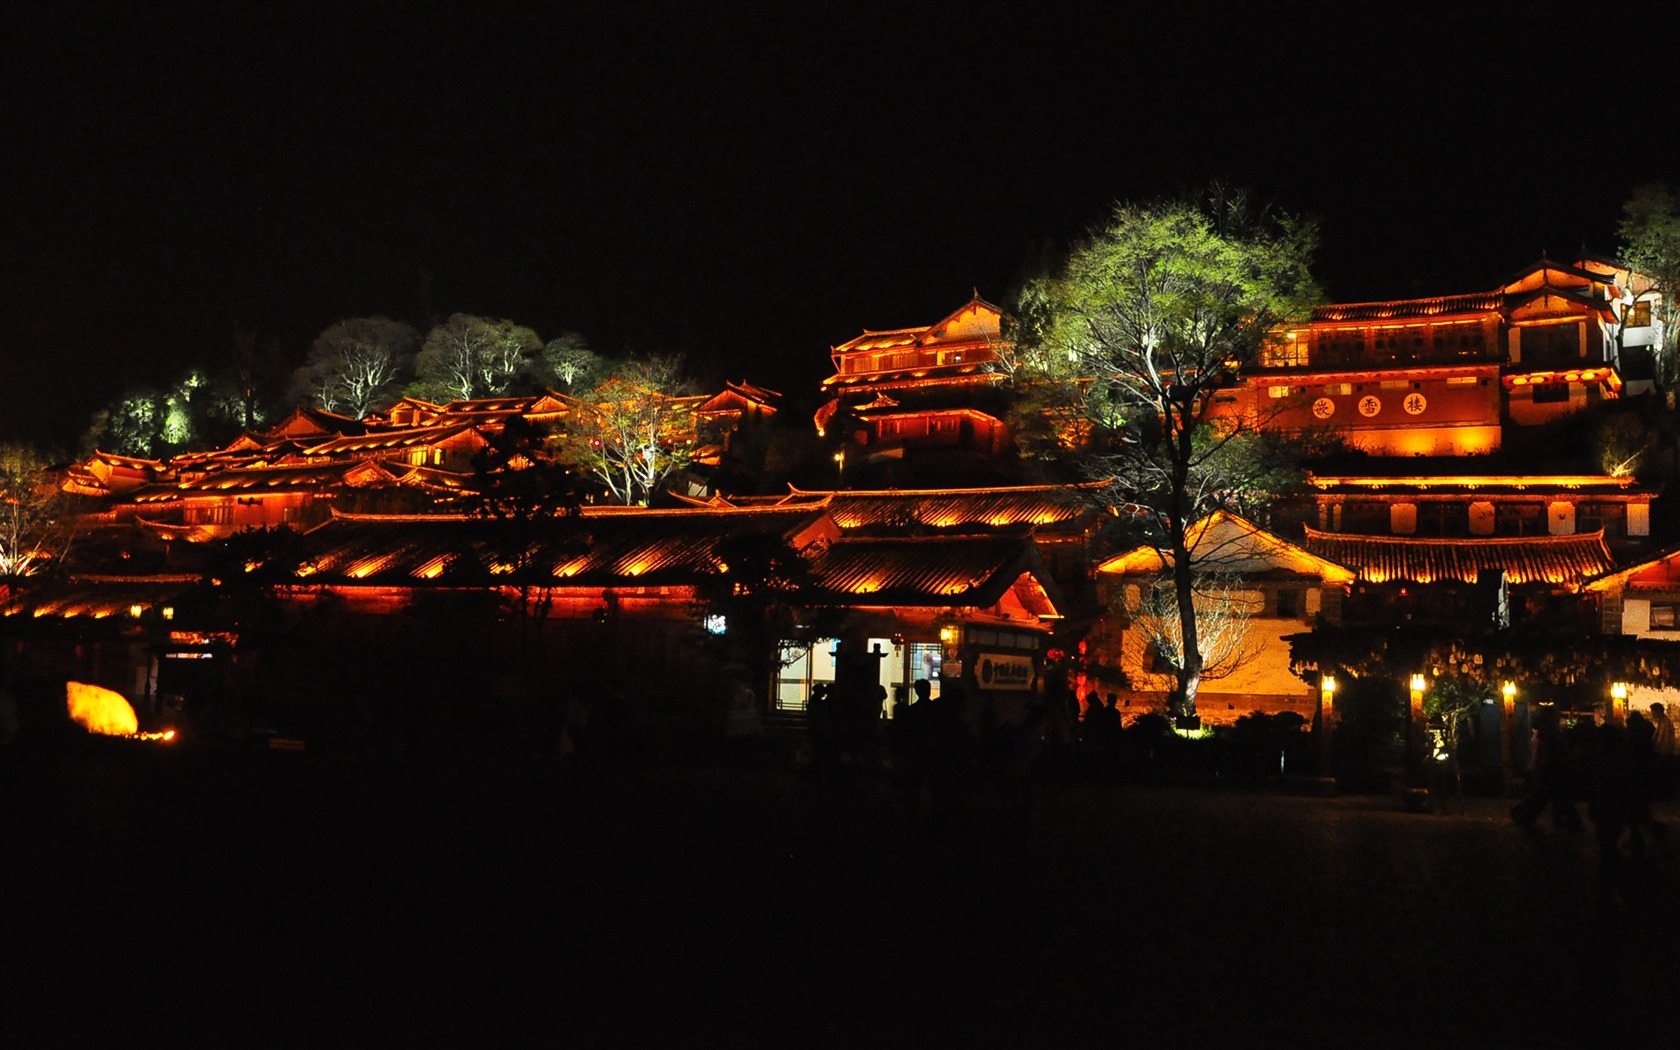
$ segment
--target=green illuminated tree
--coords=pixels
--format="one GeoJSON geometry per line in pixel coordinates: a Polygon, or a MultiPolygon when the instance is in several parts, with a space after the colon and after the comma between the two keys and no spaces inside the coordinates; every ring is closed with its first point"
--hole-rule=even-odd
{"type": "Polygon", "coordinates": [[[589,390],[609,368],[608,363],[587,346],[582,336],[572,332],[568,332],[548,342],[541,354],[541,376],[545,382],[565,391],[589,390]]]}
{"type": "Polygon", "coordinates": [[[627,505],[645,503],[672,474],[690,464],[695,430],[694,398],[688,395],[688,384],[682,375],[680,358],[656,358],[624,364],[577,401],[567,422],[567,437],[562,456],[605,485],[613,498],[627,505]]]}
{"type": "Polygon", "coordinates": [[[62,555],[70,540],[71,530],[66,520],[66,499],[44,456],[26,444],[0,444],[0,579],[26,575],[39,571],[53,558],[62,555]]]}
{"type": "Polygon", "coordinates": [[[1657,380],[1666,387],[1680,381],[1680,361],[1675,353],[1680,331],[1675,325],[1680,322],[1680,192],[1664,184],[1652,184],[1636,188],[1632,196],[1624,205],[1624,217],[1619,226],[1622,259],[1636,274],[1633,291],[1637,302],[1650,302],[1653,324],[1660,325],[1658,342],[1654,349],[1657,380]]]}
{"type": "Polygon", "coordinates": [[[543,346],[535,331],[507,320],[488,319],[458,312],[428,332],[414,362],[417,381],[408,391],[419,397],[443,401],[501,396],[508,393],[518,379],[529,371],[543,346]]]}
{"type": "Polygon", "coordinates": [[[339,321],[326,329],[314,341],[307,362],[293,374],[292,397],[293,404],[312,404],[325,410],[359,418],[394,401],[399,381],[408,373],[420,336],[412,326],[380,316],[339,321]]]}
{"type": "Polygon", "coordinates": [[[1212,511],[1256,504],[1274,469],[1256,421],[1221,408],[1220,395],[1232,392],[1243,367],[1256,361],[1275,330],[1301,317],[1318,292],[1308,270],[1317,235],[1311,226],[1287,216],[1252,212],[1242,197],[1215,191],[1203,200],[1116,205],[1110,220],[1073,251],[1061,274],[1030,286],[1023,295],[1015,341],[1015,381],[1040,401],[1044,441],[1086,478],[1109,482],[1101,495],[1170,566],[1178,652],[1167,655],[1176,684],[1171,701],[1180,717],[1193,717],[1206,656],[1197,609],[1198,582],[1207,569],[1192,552],[1187,531],[1212,511]]]}

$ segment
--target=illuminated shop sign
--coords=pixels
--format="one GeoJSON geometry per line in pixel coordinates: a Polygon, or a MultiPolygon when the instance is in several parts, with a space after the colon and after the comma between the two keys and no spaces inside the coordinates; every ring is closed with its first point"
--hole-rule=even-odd
{"type": "Polygon", "coordinates": [[[1034,676],[1032,657],[991,653],[981,653],[977,660],[976,671],[980,688],[1007,690],[1027,690],[1031,688],[1034,676]]]}

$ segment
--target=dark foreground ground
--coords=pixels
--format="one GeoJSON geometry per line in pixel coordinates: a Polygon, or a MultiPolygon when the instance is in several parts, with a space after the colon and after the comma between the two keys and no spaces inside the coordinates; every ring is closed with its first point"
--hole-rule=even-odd
{"type": "Polygon", "coordinates": [[[1390,797],[1321,798],[1084,783],[1040,790],[1024,820],[1010,799],[976,792],[942,825],[910,820],[889,792],[846,783],[825,794],[779,768],[540,765],[375,769],[298,757],[116,745],[5,757],[0,833],[1,1036],[6,1046],[1000,1046],[1419,1047],[1680,1046],[1680,878],[1671,854],[1638,861],[1602,901],[1591,835],[1514,830],[1498,800],[1477,800],[1451,816],[1404,814],[1390,797]]]}

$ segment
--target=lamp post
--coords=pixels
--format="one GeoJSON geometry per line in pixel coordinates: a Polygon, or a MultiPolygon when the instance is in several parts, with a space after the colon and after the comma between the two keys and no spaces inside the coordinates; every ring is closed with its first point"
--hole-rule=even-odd
{"type": "Polygon", "coordinates": [[[1617,681],[1611,685],[1611,700],[1609,712],[1609,721],[1616,724],[1621,724],[1625,722],[1627,713],[1628,687],[1626,683],[1617,681]]]}
{"type": "Polygon", "coordinates": [[[1414,673],[1410,679],[1406,757],[1406,771],[1407,781],[1403,804],[1408,811],[1423,812],[1427,810],[1428,793],[1425,770],[1427,751],[1427,728],[1424,711],[1424,694],[1427,688],[1427,678],[1421,673],[1414,673]]]}
{"type": "Polygon", "coordinates": [[[1319,758],[1318,779],[1319,789],[1322,793],[1333,795],[1336,791],[1334,768],[1334,748],[1333,744],[1336,718],[1334,700],[1337,684],[1335,677],[1331,674],[1326,673],[1321,675],[1319,686],[1319,725],[1318,730],[1319,758]]]}
{"type": "Polygon", "coordinates": [[[1523,784],[1515,763],[1517,753],[1514,738],[1514,710],[1517,687],[1513,681],[1505,680],[1501,687],[1501,763],[1506,797],[1511,797],[1521,793],[1523,784]]]}

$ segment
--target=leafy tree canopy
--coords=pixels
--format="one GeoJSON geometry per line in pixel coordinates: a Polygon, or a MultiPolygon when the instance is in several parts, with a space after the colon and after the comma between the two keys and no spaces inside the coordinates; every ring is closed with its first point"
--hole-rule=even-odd
{"type": "Polygon", "coordinates": [[[1319,294],[1309,270],[1317,235],[1312,226],[1285,215],[1254,212],[1243,197],[1216,189],[1201,200],[1116,205],[1109,221],[1073,251],[1060,275],[1029,286],[1022,297],[1013,366],[1016,382],[1032,393],[1032,410],[1051,422],[1037,433],[1054,441],[1037,452],[1068,460],[1087,478],[1106,481],[1105,502],[1126,509],[1143,540],[1170,556],[1182,651],[1175,656],[1175,704],[1190,716],[1203,664],[1194,597],[1198,572],[1186,536],[1194,522],[1215,510],[1256,505],[1256,493],[1279,468],[1254,420],[1220,401],[1281,327],[1300,318],[1319,294]]]}
{"type": "Polygon", "coordinates": [[[412,326],[381,316],[343,320],[331,325],[314,340],[307,362],[293,373],[291,400],[295,404],[309,404],[357,419],[377,409],[388,407],[395,399],[399,382],[409,373],[420,335],[412,326]]]}
{"type": "Polygon", "coordinates": [[[429,400],[446,401],[502,396],[511,392],[519,380],[528,375],[543,346],[534,330],[507,320],[489,319],[458,312],[428,332],[414,362],[416,381],[406,392],[429,400]]]}
{"type": "Polygon", "coordinates": [[[1677,324],[1680,320],[1680,190],[1661,183],[1638,187],[1624,206],[1624,216],[1619,227],[1622,258],[1633,270],[1650,282],[1646,287],[1636,286],[1634,291],[1641,298],[1654,300],[1653,319],[1663,325],[1662,345],[1657,350],[1658,379],[1669,385],[1680,378],[1680,363],[1676,359],[1677,324]]]}

